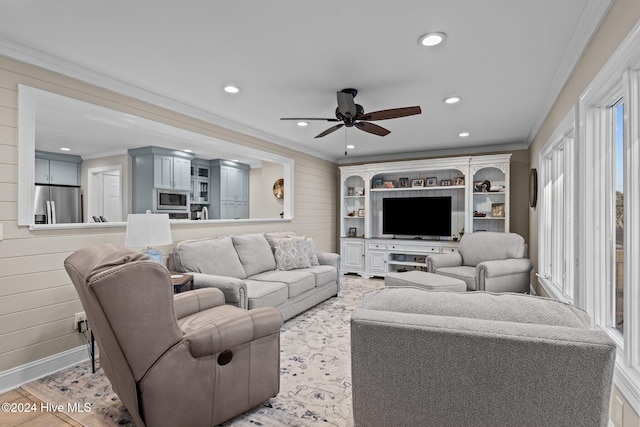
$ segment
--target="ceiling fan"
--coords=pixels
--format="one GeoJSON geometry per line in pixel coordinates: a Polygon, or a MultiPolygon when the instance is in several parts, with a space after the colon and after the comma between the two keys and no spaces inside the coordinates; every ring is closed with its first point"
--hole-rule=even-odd
{"type": "Polygon", "coordinates": [[[421,108],[417,106],[389,109],[366,113],[361,105],[355,103],[354,99],[358,92],[356,89],[348,88],[337,92],[337,100],[338,106],[335,111],[336,118],[281,118],[281,120],[297,120],[301,121],[316,120],[321,120],[331,122],[343,122],[328,129],[319,134],[315,138],[323,137],[343,127],[355,127],[361,130],[380,136],[384,136],[390,133],[390,131],[376,124],[370,123],[370,121],[384,120],[414,115],[421,114],[421,108]]]}

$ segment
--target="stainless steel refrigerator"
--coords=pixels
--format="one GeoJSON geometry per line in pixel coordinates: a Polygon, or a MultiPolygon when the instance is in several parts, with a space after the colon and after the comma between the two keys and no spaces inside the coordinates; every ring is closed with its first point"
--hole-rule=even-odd
{"type": "Polygon", "coordinates": [[[82,222],[82,211],[80,190],[80,186],[67,186],[35,184],[34,218],[36,224],[74,223],[78,223],[82,222]]]}

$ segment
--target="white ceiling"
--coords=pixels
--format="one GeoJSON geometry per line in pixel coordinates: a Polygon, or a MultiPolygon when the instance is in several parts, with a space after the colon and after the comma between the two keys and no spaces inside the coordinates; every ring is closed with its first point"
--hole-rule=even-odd
{"type": "MultiPolygon", "coordinates": [[[[82,0],[0,0],[0,54],[10,56],[277,143],[336,161],[344,161],[345,140],[357,147],[349,152],[348,160],[397,158],[437,150],[468,150],[527,147],[607,10],[611,0],[471,0],[321,1],[287,0],[189,1],[153,0],[93,2],[82,0]],[[392,132],[382,138],[350,127],[319,139],[313,137],[334,124],[316,120],[304,129],[280,117],[334,117],[337,90],[351,87],[360,90],[356,100],[367,111],[418,105],[422,107],[422,115],[375,122],[392,132]],[[434,48],[423,48],[416,43],[419,36],[432,30],[447,33],[446,43],[434,48]],[[232,82],[242,89],[236,96],[223,92],[222,87],[232,82]],[[463,97],[458,105],[446,105],[441,101],[450,94],[463,97]],[[463,130],[472,134],[466,138],[457,137],[463,130]]],[[[98,135],[110,132],[106,126],[98,135]]]]}

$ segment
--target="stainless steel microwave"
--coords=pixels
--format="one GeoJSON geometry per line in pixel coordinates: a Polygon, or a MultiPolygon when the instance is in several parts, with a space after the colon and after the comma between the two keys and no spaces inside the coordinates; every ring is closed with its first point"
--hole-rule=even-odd
{"type": "Polygon", "coordinates": [[[171,190],[155,189],[154,202],[155,202],[154,211],[189,211],[189,191],[177,191],[171,190]]]}

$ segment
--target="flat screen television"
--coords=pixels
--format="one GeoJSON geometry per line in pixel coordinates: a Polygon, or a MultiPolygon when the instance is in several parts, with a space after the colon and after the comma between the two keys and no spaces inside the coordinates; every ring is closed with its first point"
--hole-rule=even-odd
{"type": "Polygon", "coordinates": [[[451,236],[451,197],[410,197],[406,198],[383,198],[383,234],[424,237],[432,237],[451,236]]]}

